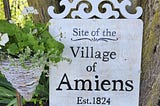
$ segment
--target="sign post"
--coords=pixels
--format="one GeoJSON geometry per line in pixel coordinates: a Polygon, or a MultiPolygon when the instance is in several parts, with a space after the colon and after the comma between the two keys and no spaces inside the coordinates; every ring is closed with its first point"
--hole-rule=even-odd
{"type": "MultiPolygon", "coordinates": [[[[50,33],[58,40],[64,43],[65,47],[63,54],[63,56],[71,59],[72,60],[71,64],[66,61],[59,62],[57,66],[50,66],[50,106],[105,106],[138,106],[139,96],[139,89],[141,65],[141,52],[142,46],[143,24],[142,20],[136,19],[50,19],[50,33]]],[[[100,4],[103,1],[96,1],[100,3],[96,4],[94,0],[87,0],[92,4],[93,2],[92,9],[94,11],[90,12],[90,16],[86,13],[76,11],[72,13],[72,16],[76,16],[76,12],[78,16],[83,18],[88,17],[92,17],[95,9],[96,5],[100,4]]],[[[53,14],[53,9],[51,12],[52,7],[50,7],[49,12],[50,16],[59,17],[63,18],[67,12],[64,9],[64,12],[60,14],[53,14]]],[[[64,2],[61,3],[68,4],[64,6],[74,7],[78,2],[74,1],[71,3],[66,1],[64,2]]],[[[126,14],[126,17],[134,17],[140,16],[137,10],[137,14],[126,14]]],[[[113,6],[118,6],[118,1],[113,1],[113,6]]],[[[119,3],[119,5],[124,6],[127,1],[119,3]]],[[[121,12],[125,14],[123,8],[123,7],[120,7],[121,12]]],[[[79,5],[79,10],[83,10],[83,6],[79,5]]],[[[100,17],[105,14],[98,13],[96,14],[100,17]]],[[[109,4],[106,2],[107,8],[109,8],[109,4]]],[[[110,16],[115,14],[109,14],[110,16]]]]}

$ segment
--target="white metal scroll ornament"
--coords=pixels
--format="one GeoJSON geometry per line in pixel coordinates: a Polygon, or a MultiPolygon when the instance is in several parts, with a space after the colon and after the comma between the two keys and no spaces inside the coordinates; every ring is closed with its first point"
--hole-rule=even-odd
{"type": "Polygon", "coordinates": [[[142,15],[142,11],[143,11],[141,7],[136,7],[136,13],[134,14],[129,13],[126,8],[126,6],[132,6],[132,2],[129,0],[124,0],[120,2],[118,2],[118,0],[87,0],[74,0],[71,2],[67,0],[62,0],[60,3],[61,6],[65,6],[65,8],[63,12],[58,14],[54,12],[55,7],[51,6],[48,8],[48,12],[51,17],[55,19],[57,18],[60,19],[64,18],[69,14],[71,9],[74,9],[78,7],[78,10],[75,10],[71,12],[71,16],[72,18],[76,18],[76,16],[77,16],[83,19],[87,19],[92,17],[95,16],[99,18],[108,18],[112,17],[119,18],[121,13],[122,16],[129,19],[134,19],[138,18],[142,15]],[[103,13],[99,11],[99,7],[101,3],[102,4],[101,6],[103,7],[100,7],[104,9],[107,11],[103,12],[103,13]],[[88,12],[86,12],[85,9],[89,9],[90,6],[93,6],[91,7],[92,9],[88,12]],[[117,10],[118,8],[119,10],[119,11],[117,10]]]}

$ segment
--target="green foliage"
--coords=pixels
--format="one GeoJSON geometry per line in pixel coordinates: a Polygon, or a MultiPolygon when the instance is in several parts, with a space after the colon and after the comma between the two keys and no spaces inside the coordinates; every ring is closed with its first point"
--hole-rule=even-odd
{"type": "MultiPolygon", "coordinates": [[[[0,106],[17,106],[16,91],[12,86],[4,77],[1,73],[0,75],[0,93],[1,91],[0,96],[0,106]]],[[[44,104],[48,103],[49,99],[49,79],[50,78],[46,77],[46,73],[43,73],[39,82],[39,85],[38,85],[33,98],[31,99],[30,103],[35,104],[35,105],[38,104],[38,106],[44,106],[44,104]]],[[[23,105],[27,104],[27,103],[23,98],[23,105]]]]}
{"type": "Polygon", "coordinates": [[[6,106],[6,104],[9,104],[7,106],[16,106],[17,103],[16,98],[16,91],[15,90],[9,82],[4,78],[2,74],[0,74],[0,105],[2,106],[6,106]]]}
{"type": "Polygon", "coordinates": [[[45,60],[47,61],[49,60],[53,62],[57,62],[61,60],[61,54],[63,51],[64,45],[61,43],[57,41],[49,34],[48,30],[48,26],[43,24],[33,24],[33,22],[29,21],[27,21],[23,28],[14,24],[11,24],[4,20],[0,20],[0,32],[3,33],[7,33],[9,37],[9,41],[6,45],[6,46],[2,48],[1,52],[3,52],[9,55],[14,58],[18,58],[25,57],[24,60],[27,61],[25,60],[33,61],[28,59],[36,58],[35,57],[35,55],[37,60],[38,60],[42,57],[46,57],[45,60]],[[27,48],[29,48],[30,53],[27,55],[25,53],[27,48]],[[24,55],[26,56],[23,56],[24,55]]]}
{"type": "MultiPolygon", "coordinates": [[[[11,59],[15,58],[19,58],[20,62],[23,67],[27,68],[24,61],[29,61],[39,65],[44,65],[46,68],[50,61],[53,62],[58,62],[64,59],[67,60],[66,58],[61,57],[61,54],[63,50],[64,46],[63,44],[59,42],[52,38],[48,31],[48,24],[46,25],[39,23],[35,24],[31,21],[26,21],[32,19],[32,15],[28,16],[25,16],[21,14],[22,11],[24,7],[27,7],[27,0],[10,0],[11,14],[12,19],[17,24],[11,24],[6,21],[1,19],[5,19],[4,14],[3,4],[3,0],[0,0],[0,33],[7,33],[9,37],[9,41],[5,46],[0,49],[0,58],[1,60],[5,60],[5,55],[8,55],[11,59]]],[[[3,75],[0,74],[0,106],[17,106],[16,96],[16,92],[15,90],[10,83],[7,82],[3,75]]],[[[49,79],[50,78],[46,77],[46,73],[43,73],[40,80],[39,85],[38,85],[33,98],[32,99],[29,103],[34,104],[40,106],[47,106],[46,103],[48,103],[49,99],[49,79]]],[[[23,100],[23,104],[24,106],[28,103],[23,100]]]]}
{"type": "MultiPolygon", "coordinates": [[[[58,61],[65,59],[61,57],[61,53],[63,52],[64,45],[61,43],[57,41],[49,34],[48,29],[48,25],[40,24],[34,24],[30,21],[27,21],[24,25],[24,27],[15,25],[16,24],[11,24],[4,20],[0,20],[0,33],[5,34],[3,33],[7,33],[9,38],[9,43],[8,41],[4,47],[3,45],[1,50],[0,48],[0,57],[2,62],[3,60],[4,62],[6,54],[9,59],[11,62],[16,58],[18,58],[21,64],[24,68],[28,68],[32,67],[41,66],[47,67],[50,62],[55,62],[53,63],[60,62],[58,61]],[[27,61],[34,63],[33,66],[26,66],[25,63],[27,61]]],[[[0,105],[15,106],[16,106],[17,103],[15,93],[16,95],[16,92],[9,83],[5,80],[3,76],[0,76],[0,101],[0,105]]],[[[40,106],[44,106],[49,100],[49,81],[48,76],[47,78],[44,72],[41,77],[40,82],[38,86],[34,96],[30,103],[35,104],[40,106]]],[[[28,103],[23,100],[23,104],[27,104],[28,103]]],[[[11,64],[14,65],[14,62],[11,64]]]]}
{"type": "Polygon", "coordinates": [[[10,24],[9,22],[4,20],[0,20],[0,32],[3,33],[7,33],[11,36],[13,36],[17,34],[18,34],[19,30],[17,26],[14,24],[10,24]]]}

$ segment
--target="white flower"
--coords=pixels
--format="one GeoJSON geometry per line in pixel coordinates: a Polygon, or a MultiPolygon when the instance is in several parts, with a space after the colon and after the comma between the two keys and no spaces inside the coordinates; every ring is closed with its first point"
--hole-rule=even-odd
{"type": "Polygon", "coordinates": [[[32,33],[33,34],[37,33],[39,31],[36,29],[34,29],[32,33]]]}
{"type": "Polygon", "coordinates": [[[7,21],[11,24],[15,24],[16,23],[12,20],[7,21]]]}
{"type": "Polygon", "coordinates": [[[21,14],[24,15],[28,15],[28,13],[26,9],[27,8],[24,8],[21,14]]]}
{"type": "Polygon", "coordinates": [[[34,7],[25,7],[22,12],[22,15],[34,14],[38,14],[38,12],[35,8],[34,10],[34,7]]]}
{"type": "Polygon", "coordinates": [[[7,33],[3,34],[0,33],[0,44],[1,46],[5,46],[5,45],[9,40],[8,34],[7,33]]]}
{"type": "Polygon", "coordinates": [[[35,14],[39,14],[37,10],[35,8],[34,13],[35,14]]]}

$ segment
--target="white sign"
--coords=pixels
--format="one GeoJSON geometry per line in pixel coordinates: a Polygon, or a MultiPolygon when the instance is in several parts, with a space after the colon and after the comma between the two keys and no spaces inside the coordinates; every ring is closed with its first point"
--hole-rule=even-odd
{"type": "Polygon", "coordinates": [[[53,36],[55,38],[65,44],[65,48],[63,54],[63,56],[71,59],[72,60],[71,64],[65,61],[61,62],[56,66],[51,66],[50,77],[50,106],[138,106],[139,96],[139,89],[141,65],[141,57],[142,41],[143,25],[142,21],[138,19],[118,19],[114,20],[98,19],[51,19],[50,32],[53,36]]]}

